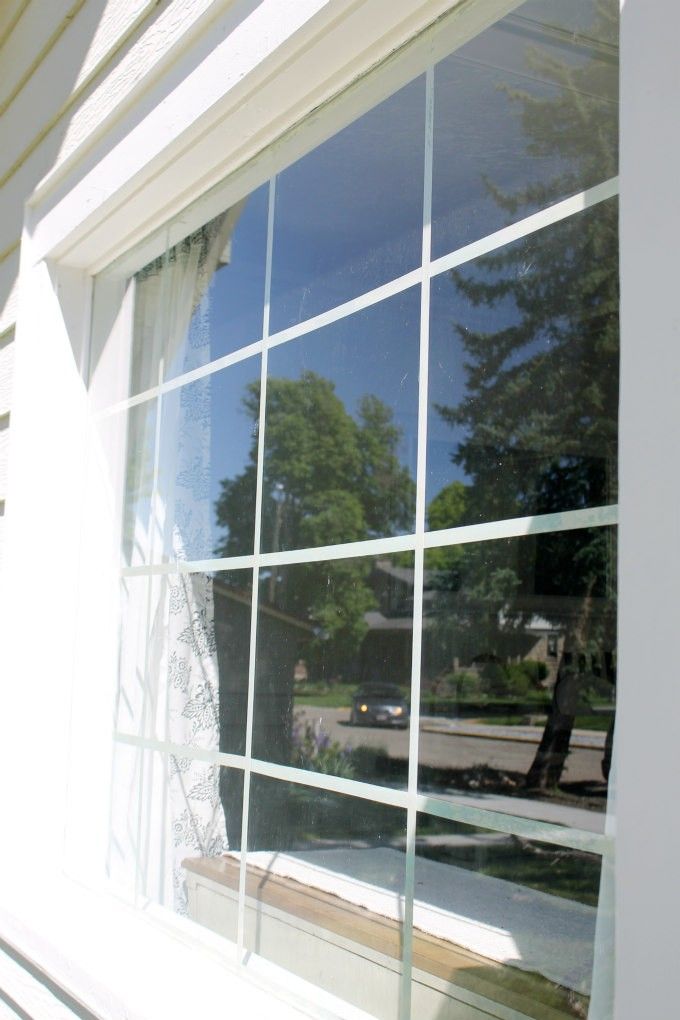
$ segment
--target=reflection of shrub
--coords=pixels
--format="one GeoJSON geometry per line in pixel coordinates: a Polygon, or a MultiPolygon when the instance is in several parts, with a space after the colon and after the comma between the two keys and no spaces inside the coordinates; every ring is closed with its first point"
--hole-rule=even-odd
{"type": "Polygon", "coordinates": [[[459,699],[467,699],[479,695],[481,691],[480,678],[476,673],[462,671],[448,675],[447,679],[452,695],[459,699]]]}
{"type": "Polygon", "coordinates": [[[486,662],[483,666],[480,675],[480,686],[483,693],[493,696],[500,696],[508,694],[512,692],[512,688],[510,684],[507,669],[503,664],[495,662],[486,662]]]}
{"type": "Polygon", "coordinates": [[[293,753],[291,762],[293,766],[321,773],[350,778],[354,778],[355,768],[352,759],[353,751],[348,747],[344,747],[337,741],[332,741],[329,734],[324,730],[320,720],[315,723],[307,721],[302,726],[297,713],[292,730],[293,753]]]}
{"type": "Polygon", "coordinates": [[[492,696],[507,695],[518,697],[524,697],[532,690],[541,690],[542,682],[548,675],[548,670],[545,663],[537,660],[526,659],[516,663],[489,662],[484,665],[480,678],[482,682],[481,690],[492,696]]]}

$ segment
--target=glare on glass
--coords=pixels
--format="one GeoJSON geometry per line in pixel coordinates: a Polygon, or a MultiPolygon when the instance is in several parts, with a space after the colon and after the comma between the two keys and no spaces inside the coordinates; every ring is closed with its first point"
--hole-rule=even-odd
{"type": "Polygon", "coordinates": [[[207,364],[262,337],[268,199],[268,188],[266,184],[185,239],[168,253],[166,273],[168,278],[167,309],[168,326],[165,331],[165,377],[170,378],[207,364]]]}
{"type": "Polygon", "coordinates": [[[530,0],[435,66],[432,232],[432,254],[435,259],[558,201],[617,175],[618,101],[618,3],[611,0],[595,5],[588,0],[578,0],[569,4],[530,0]]]}
{"type": "Polygon", "coordinates": [[[159,514],[162,518],[165,559],[201,560],[230,555],[252,554],[254,537],[253,509],[256,482],[257,442],[257,419],[259,403],[260,359],[257,355],[163,395],[158,486],[159,514]]]}
{"type": "Polygon", "coordinates": [[[276,332],[332,308],[416,268],[421,259],[422,231],[425,103],[424,79],[422,75],[277,176],[271,302],[271,332],[276,332]]]}

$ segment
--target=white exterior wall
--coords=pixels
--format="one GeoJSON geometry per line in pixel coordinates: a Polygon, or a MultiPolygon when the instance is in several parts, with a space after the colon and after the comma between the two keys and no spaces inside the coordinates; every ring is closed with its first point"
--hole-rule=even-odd
{"type": "MultiPolygon", "coordinates": [[[[254,985],[217,960],[215,943],[205,934],[206,953],[195,952],[195,937],[178,926],[170,934],[152,911],[140,914],[81,884],[99,879],[93,862],[103,860],[110,723],[109,708],[115,664],[116,565],[107,541],[112,503],[88,433],[86,396],[79,367],[88,322],[89,275],[138,241],[450,8],[454,0],[145,0],[6,0],[0,12],[0,425],[11,407],[11,427],[0,431],[0,501],[7,500],[0,535],[6,530],[1,674],[6,684],[0,727],[4,820],[0,877],[0,937],[14,942],[103,1016],[185,1017],[230,1000],[229,1015],[302,1016],[294,996],[305,994],[299,983],[287,980],[287,1000],[274,1002],[261,974],[254,985]]],[[[622,377],[619,715],[617,721],[617,925],[616,1020],[672,1016],[677,1010],[673,961],[680,950],[677,869],[680,829],[674,808],[680,764],[676,729],[680,710],[674,660],[680,565],[675,437],[680,430],[680,342],[674,282],[680,144],[673,128],[680,99],[675,50],[680,10],[672,1],[625,0],[622,10],[622,377]]],[[[508,0],[461,4],[460,33],[513,7],[508,0]]],[[[324,118],[313,117],[310,133],[328,131],[324,118]]],[[[352,116],[351,94],[340,117],[352,116]]]]}

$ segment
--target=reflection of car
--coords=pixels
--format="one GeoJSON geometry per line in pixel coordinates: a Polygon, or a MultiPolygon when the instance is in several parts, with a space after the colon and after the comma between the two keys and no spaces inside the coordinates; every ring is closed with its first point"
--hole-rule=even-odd
{"type": "Polygon", "coordinates": [[[350,720],[351,725],[381,725],[407,728],[409,719],[409,707],[400,690],[395,685],[375,683],[364,685],[353,695],[350,720]]]}

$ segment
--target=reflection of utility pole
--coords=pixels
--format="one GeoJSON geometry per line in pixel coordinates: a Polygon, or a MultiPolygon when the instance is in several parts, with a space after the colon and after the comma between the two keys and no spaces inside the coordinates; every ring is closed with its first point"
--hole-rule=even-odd
{"type": "MultiPolygon", "coordinates": [[[[284,488],[282,482],[276,482],[272,493],[272,497],[276,505],[272,549],[273,553],[279,551],[279,542],[284,500],[285,500],[284,488]]],[[[278,574],[277,567],[273,564],[269,581],[269,598],[270,604],[274,604],[275,595],[275,591],[278,579],[278,574]]]]}

